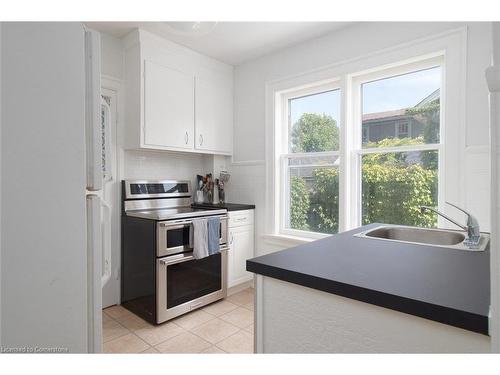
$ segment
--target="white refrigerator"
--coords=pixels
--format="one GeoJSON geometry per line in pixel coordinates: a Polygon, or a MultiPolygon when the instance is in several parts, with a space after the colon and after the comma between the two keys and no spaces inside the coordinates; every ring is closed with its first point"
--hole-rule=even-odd
{"type": "Polygon", "coordinates": [[[105,167],[106,141],[100,90],[100,38],[98,33],[85,29],[82,23],[1,23],[1,31],[1,202],[0,344],[5,348],[20,348],[28,352],[100,352],[102,348],[102,331],[101,310],[102,286],[109,278],[109,251],[104,251],[109,237],[109,211],[101,198],[105,167]]]}

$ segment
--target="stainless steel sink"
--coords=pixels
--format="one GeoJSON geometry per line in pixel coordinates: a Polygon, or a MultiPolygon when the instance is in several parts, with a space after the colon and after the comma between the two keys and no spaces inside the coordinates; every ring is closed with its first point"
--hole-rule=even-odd
{"type": "Polygon", "coordinates": [[[371,238],[379,240],[394,241],[405,243],[410,243],[414,244],[427,245],[476,251],[483,251],[487,247],[490,237],[486,234],[481,234],[481,238],[478,246],[473,247],[466,243],[466,232],[441,229],[433,229],[394,225],[382,225],[378,227],[353,235],[357,237],[371,238]]]}

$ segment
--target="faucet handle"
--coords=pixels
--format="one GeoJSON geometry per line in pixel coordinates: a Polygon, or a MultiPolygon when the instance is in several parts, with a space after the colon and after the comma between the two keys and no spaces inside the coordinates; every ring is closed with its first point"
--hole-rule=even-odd
{"type": "Polygon", "coordinates": [[[470,236],[477,236],[480,234],[479,229],[479,225],[478,221],[473,215],[456,205],[452,203],[448,202],[445,203],[453,207],[454,207],[462,212],[467,215],[467,224],[469,235],[470,236]]]}
{"type": "Polygon", "coordinates": [[[445,203],[461,211],[466,214],[466,215],[471,216],[469,213],[460,207],[448,201],[445,202],[445,203]]]}
{"type": "Polygon", "coordinates": [[[459,210],[468,216],[468,220],[475,221],[477,224],[477,221],[474,216],[462,208],[450,202],[446,201],[445,203],[459,210]]]}

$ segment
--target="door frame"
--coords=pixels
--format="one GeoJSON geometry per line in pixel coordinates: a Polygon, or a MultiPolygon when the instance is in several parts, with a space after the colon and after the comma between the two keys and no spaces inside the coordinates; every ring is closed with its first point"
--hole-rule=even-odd
{"type": "MultiPolygon", "coordinates": [[[[111,182],[111,195],[109,202],[112,208],[111,239],[112,246],[111,251],[111,278],[108,283],[103,289],[103,308],[115,305],[120,304],[121,287],[120,283],[121,275],[121,239],[120,216],[120,184],[123,168],[123,150],[120,143],[123,115],[123,86],[122,81],[113,77],[101,75],[101,91],[102,95],[112,98],[110,106],[111,110],[111,143],[113,146],[111,165],[113,179],[111,182]],[[112,288],[109,293],[104,293],[104,288],[112,288]]],[[[105,194],[106,186],[103,186],[103,199],[105,194]]]]}

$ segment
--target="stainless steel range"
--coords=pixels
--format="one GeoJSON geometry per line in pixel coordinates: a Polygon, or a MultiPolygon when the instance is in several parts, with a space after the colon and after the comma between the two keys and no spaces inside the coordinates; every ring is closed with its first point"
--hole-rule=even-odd
{"type": "Polygon", "coordinates": [[[122,181],[123,206],[122,215],[122,305],[150,322],[158,324],[225,297],[227,293],[227,212],[224,208],[215,210],[191,208],[192,197],[190,181],[161,180],[163,181],[122,181]],[[189,233],[192,222],[197,218],[218,216],[220,220],[220,253],[196,260],[189,245],[189,233]]]}

